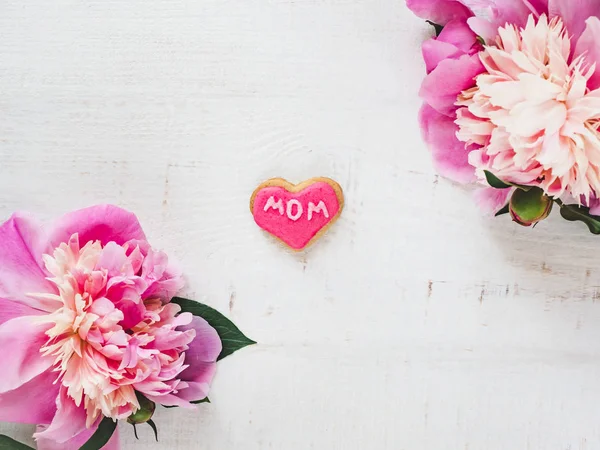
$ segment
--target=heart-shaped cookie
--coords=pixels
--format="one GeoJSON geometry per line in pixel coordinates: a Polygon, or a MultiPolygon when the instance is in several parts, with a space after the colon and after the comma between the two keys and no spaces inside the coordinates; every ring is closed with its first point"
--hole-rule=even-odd
{"type": "Polygon", "coordinates": [[[259,227],[272,234],[294,250],[301,250],[318,238],[335,222],[341,213],[344,205],[343,192],[338,183],[328,178],[316,177],[295,185],[281,178],[270,179],[259,185],[252,195],[250,203],[250,208],[255,220],[259,227]]]}

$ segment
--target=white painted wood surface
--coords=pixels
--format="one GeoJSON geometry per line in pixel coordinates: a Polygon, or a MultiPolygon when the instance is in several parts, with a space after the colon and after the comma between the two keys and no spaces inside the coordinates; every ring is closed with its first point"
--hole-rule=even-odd
{"type": "MultiPolygon", "coordinates": [[[[418,88],[424,70],[418,45],[431,31],[407,10],[402,0],[33,0],[0,0],[0,217],[19,209],[31,210],[46,218],[93,203],[112,202],[136,211],[153,243],[181,261],[190,280],[186,293],[223,311],[260,344],[221,362],[208,404],[192,414],[177,409],[158,412],[161,443],[153,443],[150,429],[142,429],[139,443],[128,426],[121,426],[123,449],[316,450],[589,450],[600,449],[600,269],[600,241],[578,226],[554,218],[529,231],[505,220],[481,218],[467,191],[435,176],[417,126],[418,88]],[[253,187],[268,177],[281,176],[296,182],[319,174],[337,179],[345,189],[347,209],[325,238],[302,255],[289,253],[255,226],[247,208],[253,187]]],[[[26,441],[32,427],[1,425],[0,430],[26,441]]]]}

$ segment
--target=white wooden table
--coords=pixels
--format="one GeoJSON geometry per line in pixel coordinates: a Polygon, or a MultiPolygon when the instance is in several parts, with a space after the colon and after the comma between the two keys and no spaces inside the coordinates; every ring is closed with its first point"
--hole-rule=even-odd
{"type": "MultiPolygon", "coordinates": [[[[153,244],[181,261],[189,280],[186,294],[222,310],[259,344],[221,362],[208,403],[194,413],[163,409],[157,414],[161,443],[153,443],[150,428],[141,428],[138,442],[127,425],[121,427],[123,449],[290,450],[592,450],[600,448],[600,295],[600,241],[580,226],[554,218],[530,231],[503,219],[482,218],[467,191],[435,176],[417,125],[418,87],[424,71],[419,45],[431,30],[407,10],[403,0],[0,0],[0,214],[3,219],[16,209],[32,210],[45,219],[91,203],[112,202],[137,212],[153,244]],[[288,252],[257,228],[248,211],[249,196],[259,182],[276,175],[297,182],[320,174],[337,179],[345,190],[347,206],[341,218],[323,240],[302,255],[288,252]]],[[[0,431],[30,443],[31,426],[1,425],[0,431]]]]}

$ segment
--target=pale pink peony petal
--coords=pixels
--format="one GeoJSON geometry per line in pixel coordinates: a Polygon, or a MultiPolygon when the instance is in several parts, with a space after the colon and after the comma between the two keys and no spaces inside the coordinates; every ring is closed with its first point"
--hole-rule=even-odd
{"type": "Polygon", "coordinates": [[[482,188],[475,191],[474,196],[476,204],[480,207],[484,214],[491,215],[496,213],[506,206],[514,189],[511,188],[507,189],[497,189],[489,187],[482,188]]]}
{"type": "Polygon", "coordinates": [[[587,86],[590,90],[594,90],[600,88],[600,48],[599,44],[600,40],[600,20],[596,17],[590,17],[586,22],[586,27],[577,44],[574,56],[585,55],[587,61],[595,61],[596,63],[595,72],[588,81],[587,86]]]}
{"type": "Polygon", "coordinates": [[[420,122],[424,140],[429,145],[436,168],[442,176],[461,183],[467,183],[475,180],[475,168],[469,164],[468,159],[469,152],[464,143],[459,141],[456,137],[456,133],[458,128],[453,119],[438,112],[426,104],[424,104],[420,112],[420,122]]]}
{"type": "Polygon", "coordinates": [[[45,239],[40,225],[35,222],[32,218],[22,214],[15,214],[7,221],[0,225],[0,297],[26,304],[34,308],[50,312],[55,310],[60,304],[55,301],[48,301],[31,298],[26,294],[43,292],[47,293],[56,292],[55,287],[45,278],[49,275],[44,268],[41,249],[44,247],[45,239]]]}
{"type": "MultiPolygon", "coordinates": [[[[582,199],[582,203],[590,208],[590,214],[597,216],[599,216],[600,214],[600,199],[599,199],[595,196],[594,196],[589,199],[589,201],[585,201],[585,199],[582,199]]],[[[568,203],[576,202],[572,200],[568,203]]]]}
{"type": "Polygon", "coordinates": [[[473,14],[471,10],[459,1],[449,0],[407,0],[407,6],[414,14],[423,19],[428,20],[440,25],[446,25],[449,21],[457,19],[465,19],[472,16],[473,14]]]}
{"type": "MultiPolygon", "coordinates": [[[[67,442],[61,443],[40,436],[37,440],[37,450],[79,450],[91,437],[97,428],[97,425],[85,430],[67,442]]],[[[120,444],[119,430],[116,429],[110,440],[101,450],[121,450],[120,444]]],[[[43,426],[38,426],[37,431],[38,433],[42,433],[47,427],[43,426]]]]}
{"type": "Polygon", "coordinates": [[[478,36],[484,39],[485,43],[492,45],[497,36],[498,32],[498,27],[492,23],[488,20],[478,17],[470,17],[467,22],[472,31],[478,36]]]}
{"type": "Polygon", "coordinates": [[[56,412],[56,400],[59,389],[59,385],[54,383],[57,377],[57,373],[50,370],[47,370],[16,389],[5,393],[0,394],[0,421],[31,424],[47,424],[51,422],[56,412]]]}
{"type": "Polygon", "coordinates": [[[62,386],[57,398],[57,411],[51,423],[42,430],[33,435],[36,440],[40,439],[63,443],[69,441],[86,430],[86,412],[83,405],[78,407],[74,402],[72,398],[67,395],[67,389],[62,386]]]}
{"type": "MultiPolygon", "coordinates": [[[[183,400],[191,402],[205,399],[208,395],[210,386],[209,382],[203,382],[200,381],[196,382],[187,382],[187,388],[179,390],[177,396],[183,400]]],[[[205,367],[202,372],[206,378],[212,379],[216,371],[216,364],[212,363],[204,363],[205,367]]]]}
{"type": "Polygon", "coordinates": [[[155,250],[142,243],[133,241],[126,243],[128,247],[133,248],[139,245],[140,253],[144,257],[141,269],[142,271],[141,276],[147,284],[147,289],[142,293],[143,298],[155,297],[160,299],[164,302],[169,302],[172,298],[185,284],[180,267],[174,261],[170,260],[164,252],[155,250]]]}
{"type": "Polygon", "coordinates": [[[477,54],[473,55],[464,55],[458,59],[447,59],[439,63],[437,67],[425,78],[421,87],[420,94],[424,101],[437,111],[450,117],[455,116],[457,98],[460,93],[475,86],[475,78],[485,70],[477,54]]]}
{"type": "Polygon", "coordinates": [[[561,17],[570,35],[576,40],[581,36],[586,26],[586,21],[591,17],[600,17],[600,3],[596,0],[549,0],[548,7],[550,17],[561,17]]]}
{"type": "Polygon", "coordinates": [[[152,297],[159,298],[166,302],[170,301],[174,297],[176,293],[182,289],[185,284],[185,280],[181,276],[179,272],[170,272],[169,268],[165,273],[164,278],[151,284],[151,286],[144,292],[143,296],[147,298],[152,297]]]}
{"type": "Polygon", "coordinates": [[[134,388],[163,404],[193,407],[188,400],[197,400],[205,397],[215,370],[215,361],[221,350],[221,344],[215,330],[202,320],[195,320],[190,313],[179,314],[181,307],[168,302],[183,283],[181,272],[163,252],[153,250],[145,240],[135,216],[116,207],[104,206],[73,213],[60,220],[52,233],[50,241],[17,233],[16,247],[21,256],[43,255],[44,268],[38,268],[50,283],[33,289],[29,297],[54,304],[46,311],[39,311],[0,296],[0,348],[9,349],[4,361],[7,367],[0,378],[0,402],[9,403],[24,392],[18,388],[23,385],[31,392],[46,388],[35,400],[43,400],[45,406],[38,409],[43,418],[30,414],[27,408],[6,407],[15,420],[49,422],[51,413],[56,409],[50,424],[40,429],[37,435],[41,449],[54,443],[77,446],[78,436],[105,416],[124,420],[139,407],[134,388]],[[48,403],[47,398],[56,399],[58,386],[61,390],[56,404],[48,403]],[[176,394],[185,389],[188,393],[181,397],[176,394]],[[186,380],[180,377],[186,371],[186,380]],[[186,353],[190,359],[186,364],[186,353]]]}
{"type": "Polygon", "coordinates": [[[120,276],[132,276],[136,275],[132,265],[130,263],[123,246],[119,245],[114,242],[110,242],[103,247],[99,260],[95,263],[97,268],[106,270],[109,277],[120,276]]]}
{"type": "Polygon", "coordinates": [[[217,332],[206,320],[195,316],[191,324],[178,328],[180,330],[194,329],[196,332],[196,338],[189,344],[189,348],[186,352],[185,364],[189,366],[186,370],[181,373],[180,379],[189,383],[188,389],[183,389],[179,391],[179,396],[189,401],[200,400],[204,398],[208,395],[208,389],[216,370],[216,361],[222,349],[222,342],[217,332]]]}
{"type": "Polygon", "coordinates": [[[204,319],[200,317],[194,316],[191,323],[187,325],[179,327],[177,331],[195,330],[196,335],[193,341],[189,344],[189,348],[186,352],[185,364],[190,366],[181,375],[181,380],[196,381],[200,375],[200,367],[196,367],[196,363],[206,363],[204,362],[215,363],[222,350],[222,342],[216,330],[204,319]]]}
{"type": "Polygon", "coordinates": [[[457,112],[458,138],[467,144],[477,144],[479,148],[470,154],[469,162],[476,168],[478,177],[484,181],[484,170],[489,170],[502,179],[529,185],[538,185],[549,195],[558,197],[564,194],[588,199],[600,190],[600,134],[597,130],[600,116],[600,100],[596,91],[590,91],[589,78],[595,75],[591,70],[596,57],[596,39],[599,20],[591,17],[587,28],[575,52],[584,52],[584,59],[572,60],[572,41],[570,31],[559,17],[550,19],[544,14],[537,19],[531,14],[524,29],[510,25],[500,29],[495,47],[486,47],[479,55],[487,71],[478,76],[475,87],[461,94],[458,102],[464,107],[457,112]]]}
{"type": "Polygon", "coordinates": [[[130,212],[112,205],[99,205],[72,212],[65,215],[55,223],[53,229],[50,233],[50,245],[52,249],[64,242],[68,242],[72,235],[77,233],[82,246],[89,241],[99,240],[104,246],[112,241],[120,245],[130,240],[145,240],[145,236],[136,216],[130,212]]]}
{"type": "Polygon", "coordinates": [[[2,361],[3,367],[0,379],[0,394],[16,389],[51,367],[53,361],[51,357],[43,357],[40,351],[48,339],[45,333],[52,325],[48,323],[40,323],[36,320],[36,316],[22,316],[8,321],[0,326],[0,348],[3,352],[2,361]]]}
{"type": "Polygon", "coordinates": [[[24,304],[13,301],[0,298],[0,325],[12,319],[23,316],[31,316],[40,315],[44,312],[30,307],[24,304]]]}

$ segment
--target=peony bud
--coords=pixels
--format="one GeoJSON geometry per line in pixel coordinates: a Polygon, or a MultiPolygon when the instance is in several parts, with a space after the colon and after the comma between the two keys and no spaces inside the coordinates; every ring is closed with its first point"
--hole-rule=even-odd
{"type": "Polygon", "coordinates": [[[138,401],[141,407],[137,411],[129,416],[127,420],[130,424],[134,425],[139,424],[146,423],[150,421],[155,411],[156,404],[142,395],[137,395],[138,401]]]}
{"type": "Polygon", "coordinates": [[[527,227],[534,225],[548,217],[553,207],[553,200],[545,194],[541,188],[533,187],[527,191],[520,189],[515,190],[510,200],[509,208],[510,214],[514,222],[527,227]]]}

